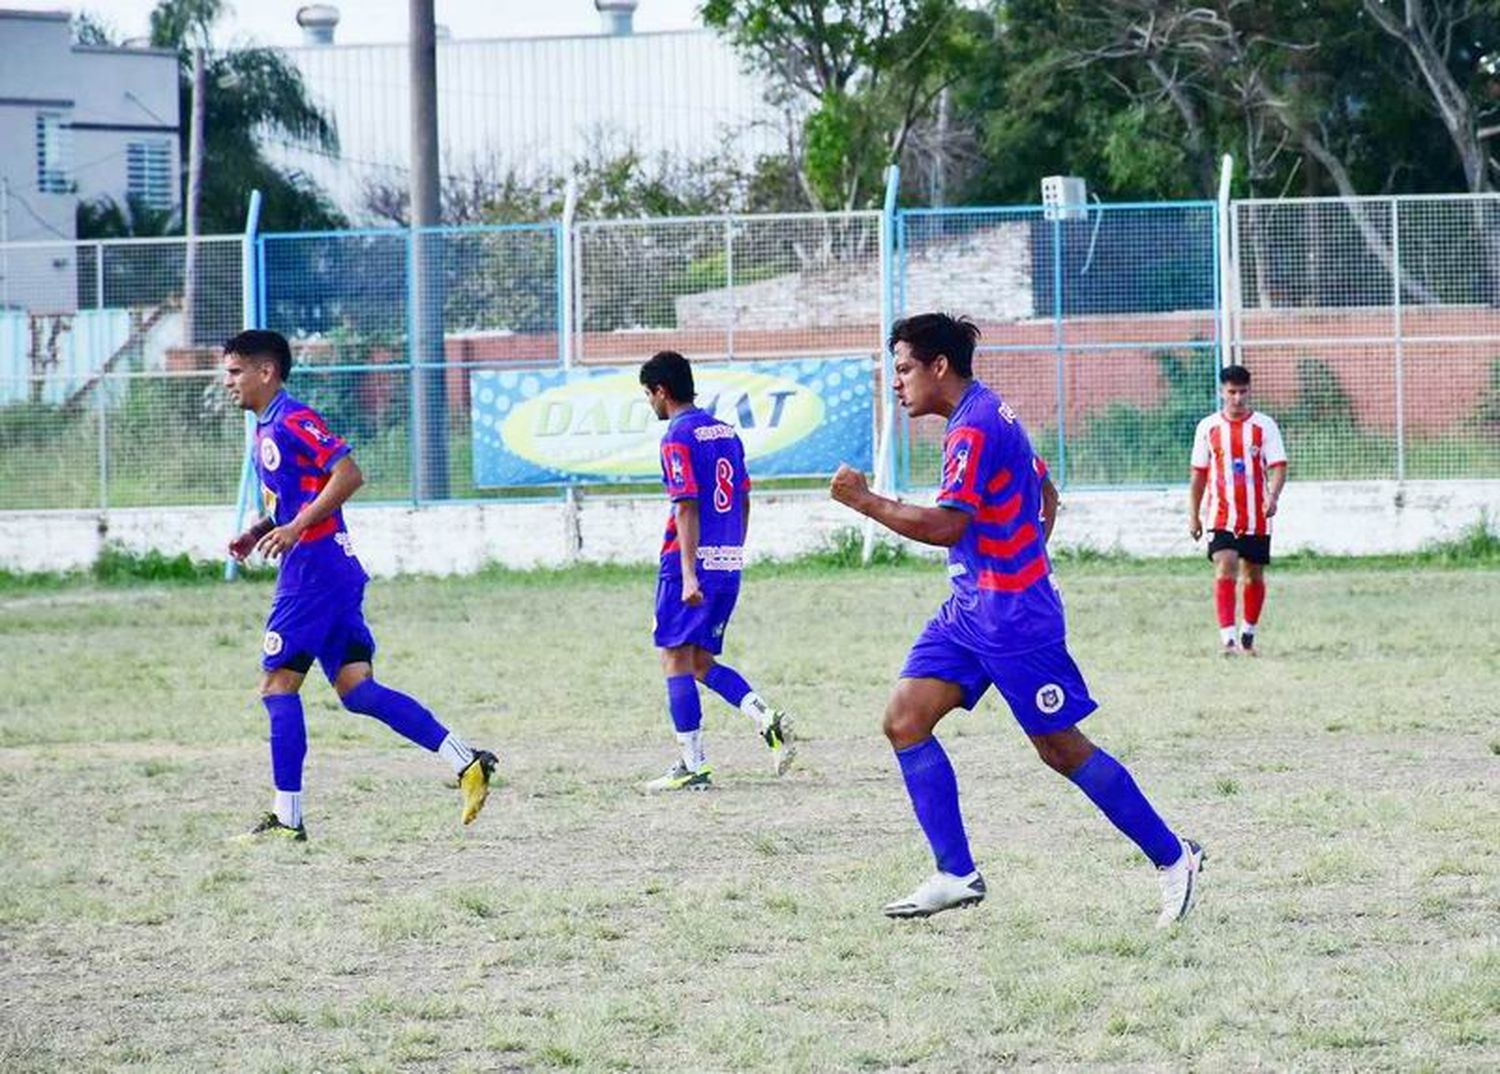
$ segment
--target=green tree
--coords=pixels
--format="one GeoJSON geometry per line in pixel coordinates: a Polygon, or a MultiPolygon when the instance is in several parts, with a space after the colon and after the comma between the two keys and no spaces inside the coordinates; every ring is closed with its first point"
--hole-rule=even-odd
{"type": "Polygon", "coordinates": [[[103,196],[93,200],[79,203],[76,214],[76,230],[79,239],[94,239],[156,237],[171,235],[179,230],[174,211],[152,207],[136,196],[129,196],[123,205],[112,197],[103,196]]]}
{"type": "MultiPolygon", "coordinates": [[[[818,209],[851,209],[877,203],[881,195],[881,172],[886,165],[903,159],[920,128],[942,121],[936,106],[943,91],[955,83],[981,43],[988,18],[951,0],[849,0],[834,5],[818,0],[707,0],[700,11],[705,24],[723,34],[776,84],[775,98],[801,119],[794,159],[807,200],[818,209]]],[[[942,148],[944,139],[915,139],[942,148]]]]}

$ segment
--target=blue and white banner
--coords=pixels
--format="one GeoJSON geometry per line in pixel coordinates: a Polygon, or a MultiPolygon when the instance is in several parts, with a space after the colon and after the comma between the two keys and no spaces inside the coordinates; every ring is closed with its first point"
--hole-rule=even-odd
{"type": "MultiPolygon", "coordinates": [[[[480,488],[595,482],[652,482],[660,478],[659,445],[665,426],[655,418],[640,383],[638,366],[536,371],[476,371],[470,375],[474,482],[480,488]]],[[[694,365],[697,405],[735,426],[744,444],[752,477],[828,475],[843,461],[868,471],[873,455],[873,360],[867,357],[755,363],[694,365]]]]}

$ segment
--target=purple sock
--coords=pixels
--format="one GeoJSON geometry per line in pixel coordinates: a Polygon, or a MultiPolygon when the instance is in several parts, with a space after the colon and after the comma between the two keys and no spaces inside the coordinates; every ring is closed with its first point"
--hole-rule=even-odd
{"type": "Polygon", "coordinates": [[[1126,769],[1102,748],[1097,750],[1069,777],[1117,828],[1134,842],[1157,867],[1173,864],[1181,854],[1181,843],[1152,807],[1126,769]]]}
{"type": "Polygon", "coordinates": [[[934,737],[919,744],[897,750],[896,754],[918,820],[930,844],[939,870],[958,876],[966,876],[975,870],[960,812],[956,777],[950,761],[938,740],[934,737]]]}
{"type": "Polygon", "coordinates": [[[747,681],[734,669],[726,665],[715,663],[709,670],[703,681],[705,686],[717,693],[727,703],[737,708],[745,696],[752,691],[747,681]]]}
{"type": "Polygon", "coordinates": [[[302,771],[307,749],[307,740],[303,710],[299,694],[263,695],[262,700],[268,713],[270,730],[269,736],[274,787],[277,791],[300,792],[302,788],[302,771]]]}
{"type": "Polygon", "coordinates": [[[424,707],[416,700],[398,691],[385,687],[372,679],[366,679],[342,697],[342,704],[350,711],[370,716],[384,723],[399,734],[430,751],[436,752],[448,734],[447,729],[424,707]]]}
{"type": "Polygon", "coordinates": [[[701,725],[701,703],[696,681],[691,673],[667,677],[666,682],[669,710],[676,732],[685,733],[697,730],[701,725]]]}

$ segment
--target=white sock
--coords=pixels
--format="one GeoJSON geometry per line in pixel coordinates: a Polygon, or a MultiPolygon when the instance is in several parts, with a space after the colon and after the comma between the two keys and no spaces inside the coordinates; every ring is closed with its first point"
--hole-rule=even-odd
{"type": "Polygon", "coordinates": [[[1227,645],[1235,642],[1237,637],[1235,626],[1220,627],[1221,638],[1222,642],[1227,645]]]}
{"type": "Polygon", "coordinates": [[[295,792],[276,790],[274,804],[274,811],[281,823],[289,827],[295,828],[302,824],[302,815],[301,792],[295,792]]]}
{"type": "Polygon", "coordinates": [[[1242,628],[1241,633],[1246,636],[1250,637],[1254,637],[1256,630],[1256,624],[1245,623],[1242,628]]]}
{"type": "Polygon", "coordinates": [[[742,712],[751,718],[756,724],[759,730],[764,731],[772,717],[772,709],[752,690],[743,697],[739,706],[742,712]]]}
{"type": "Polygon", "coordinates": [[[689,732],[677,732],[676,737],[679,743],[683,762],[690,771],[696,772],[703,768],[706,762],[702,738],[702,730],[700,728],[689,732]]]}
{"type": "Polygon", "coordinates": [[[437,752],[450,763],[456,775],[460,775],[473,761],[474,754],[471,748],[460,738],[455,734],[450,732],[439,746],[437,752]]]}

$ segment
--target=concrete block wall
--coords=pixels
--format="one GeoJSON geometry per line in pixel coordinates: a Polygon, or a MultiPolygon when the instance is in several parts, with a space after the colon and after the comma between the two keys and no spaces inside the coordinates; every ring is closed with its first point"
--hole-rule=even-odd
{"type": "MultiPolygon", "coordinates": [[[[472,503],[426,507],[354,506],[346,514],[355,550],[373,575],[471,573],[493,563],[520,569],[584,562],[652,563],[656,560],[668,509],[659,497],[597,497],[529,503],[472,503]]],[[[1500,523],[1500,481],[1297,483],[1288,484],[1276,523],[1275,551],[1311,550],[1327,554],[1371,554],[1415,551],[1432,542],[1456,537],[1483,517],[1500,523]]],[[[109,511],[0,512],[0,569],[25,572],[74,570],[89,566],[108,543],[132,552],[186,553],[196,559],[221,559],[234,520],[232,507],[124,509],[109,511]]],[[[1187,537],[1185,488],[1133,490],[1065,491],[1054,545],[1147,556],[1190,555],[1202,549],[1187,537]]],[[[862,525],[862,519],[817,492],[757,495],[752,518],[750,560],[791,557],[824,546],[838,529],[862,525]]]]}

